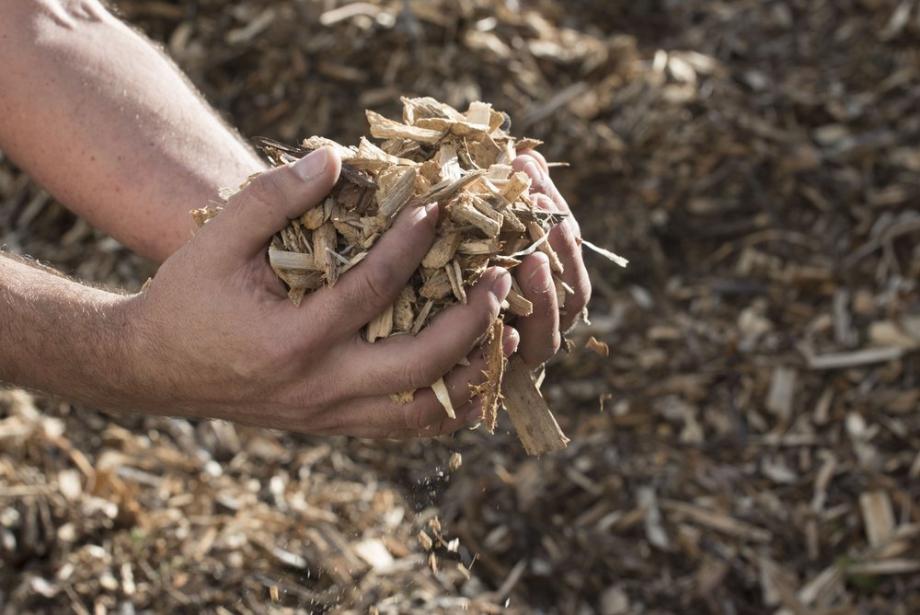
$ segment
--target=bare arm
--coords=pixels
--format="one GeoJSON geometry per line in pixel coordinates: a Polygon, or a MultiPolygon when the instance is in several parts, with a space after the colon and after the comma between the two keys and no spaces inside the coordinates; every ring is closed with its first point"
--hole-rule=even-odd
{"type": "Polygon", "coordinates": [[[71,399],[108,407],[112,398],[131,388],[138,380],[128,361],[127,323],[123,309],[124,297],[78,284],[31,263],[0,255],[0,381],[15,382],[23,386],[64,393],[71,399]],[[106,376],[104,381],[86,372],[88,364],[106,376]]]}
{"type": "Polygon", "coordinates": [[[193,226],[188,210],[205,205],[221,187],[234,187],[264,167],[252,151],[207,106],[171,62],[148,41],[106,11],[97,0],[0,0],[0,127],[0,147],[67,206],[132,249],[160,262],[189,240],[193,226]]]}

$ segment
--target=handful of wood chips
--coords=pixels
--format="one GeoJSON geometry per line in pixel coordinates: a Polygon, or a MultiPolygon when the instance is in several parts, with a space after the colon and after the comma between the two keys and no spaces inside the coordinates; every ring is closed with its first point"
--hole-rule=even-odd
{"type": "MultiPolygon", "coordinates": [[[[370,110],[366,111],[371,136],[380,142],[376,145],[363,136],[357,146],[345,146],[326,138],[313,136],[295,148],[262,138],[260,147],[275,166],[287,164],[324,145],[336,149],[343,161],[341,177],[323,204],[306,212],[273,237],[268,256],[273,270],[288,287],[290,300],[299,305],[305,293],[336,284],[336,279],[360,263],[402,209],[438,202],[441,209],[436,240],[396,302],[366,326],[366,338],[369,342],[395,335],[415,335],[438,313],[452,304],[467,302],[466,291],[490,265],[513,269],[523,256],[539,249],[547,254],[554,273],[560,307],[569,290],[561,279],[562,265],[547,240],[548,231],[566,215],[537,209],[529,197],[530,179],[525,173],[514,171],[511,164],[518,151],[535,148],[542,142],[532,139],[515,140],[508,132],[509,118],[484,102],[473,102],[464,113],[432,98],[403,98],[403,121],[394,121],[370,110]]],[[[515,284],[482,346],[487,365],[484,383],[473,388],[483,401],[483,424],[493,433],[500,404],[504,405],[528,454],[537,454],[564,448],[568,442],[543,398],[528,367],[516,356],[507,366],[502,351],[503,317],[529,315],[533,307],[515,284]]],[[[448,415],[455,415],[443,378],[431,386],[448,415]]],[[[411,391],[393,397],[399,402],[412,400],[411,391]]]]}

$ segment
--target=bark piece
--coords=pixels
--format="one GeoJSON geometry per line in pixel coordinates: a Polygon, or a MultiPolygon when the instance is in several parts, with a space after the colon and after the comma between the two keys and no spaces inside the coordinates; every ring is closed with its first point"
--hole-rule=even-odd
{"type": "Polygon", "coordinates": [[[472,394],[481,396],[483,419],[483,425],[489,433],[494,433],[499,408],[502,397],[501,388],[506,362],[502,346],[504,324],[500,319],[496,319],[491,326],[487,339],[483,346],[483,356],[486,364],[483,372],[485,379],[483,383],[472,387],[472,394]]]}

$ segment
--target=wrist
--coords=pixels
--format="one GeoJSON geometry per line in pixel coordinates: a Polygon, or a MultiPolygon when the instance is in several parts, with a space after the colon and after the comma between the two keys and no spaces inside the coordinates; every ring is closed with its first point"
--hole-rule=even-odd
{"type": "Polygon", "coordinates": [[[105,397],[90,401],[101,408],[112,410],[149,413],[157,411],[157,400],[154,396],[169,388],[157,376],[156,345],[151,341],[156,337],[151,334],[145,307],[145,294],[141,292],[129,295],[111,295],[102,299],[100,309],[106,329],[111,333],[108,346],[112,349],[110,377],[106,378],[105,397]]]}
{"type": "Polygon", "coordinates": [[[14,384],[40,390],[103,409],[120,410],[130,408],[131,394],[143,380],[137,361],[135,328],[130,315],[131,298],[78,284],[32,262],[0,256],[0,329],[4,343],[0,345],[0,378],[14,384]]]}

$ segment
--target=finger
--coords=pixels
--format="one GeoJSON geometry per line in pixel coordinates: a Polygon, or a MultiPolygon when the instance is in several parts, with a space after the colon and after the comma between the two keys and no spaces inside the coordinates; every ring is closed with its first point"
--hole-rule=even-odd
{"type": "Polygon", "coordinates": [[[550,358],[558,351],[560,344],[559,321],[559,309],[549,260],[545,254],[538,252],[527,256],[518,267],[516,273],[516,279],[524,295],[533,305],[533,310],[530,316],[520,318],[515,322],[522,338],[519,349],[521,356],[527,364],[533,367],[543,363],[550,358]]]}
{"type": "MultiPolygon", "coordinates": [[[[512,168],[516,171],[524,172],[531,180],[531,191],[549,196],[555,200],[558,193],[549,175],[548,167],[544,167],[538,159],[534,156],[535,152],[532,151],[518,155],[512,163],[512,168]]],[[[560,198],[566,206],[562,211],[568,211],[567,204],[560,198]]]]}
{"type": "Polygon", "coordinates": [[[577,220],[571,214],[571,210],[568,204],[556,187],[549,174],[548,166],[542,156],[533,151],[527,151],[520,155],[512,162],[512,166],[515,170],[524,172],[531,180],[531,192],[545,195],[551,199],[554,205],[554,210],[570,214],[566,219],[566,224],[571,225],[577,237],[581,237],[580,227],[577,220]]]}
{"type": "Polygon", "coordinates": [[[271,237],[286,226],[290,220],[302,215],[305,211],[321,203],[337,181],[341,168],[341,161],[337,153],[330,148],[323,147],[291,164],[272,169],[254,177],[230,198],[223,212],[208,223],[202,231],[220,237],[221,249],[229,256],[246,260],[264,250],[271,237]]]}
{"type": "MultiPolygon", "coordinates": [[[[558,224],[550,230],[548,242],[556,253],[563,265],[562,279],[574,292],[566,295],[565,305],[560,306],[561,317],[559,324],[561,330],[566,331],[580,314],[589,301],[591,293],[590,279],[584,265],[582,252],[579,241],[570,226],[562,224],[558,224]]],[[[534,196],[534,203],[537,208],[547,210],[553,210],[554,202],[545,195],[539,194],[534,196]]]]}
{"type": "Polygon", "coordinates": [[[349,370],[355,379],[349,386],[363,395],[385,394],[427,387],[450,370],[470,352],[498,315],[501,303],[511,288],[511,277],[505,269],[489,268],[469,292],[467,304],[458,304],[443,311],[424,329],[416,336],[400,335],[373,343],[367,343],[359,338],[352,351],[344,359],[353,369],[349,370]]]}
{"type": "Polygon", "coordinates": [[[525,149],[517,153],[517,157],[528,156],[532,158],[537,161],[537,162],[544,172],[549,173],[549,167],[548,163],[543,155],[539,151],[531,149],[525,149]]]}
{"type": "Polygon", "coordinates": [[[430,204],[423,207],[407,207],[400,213],[392,227],[383,234],[362,262],[342,276],[334,286],[321,289],[308,297],[309,306],[299,311],[312,327],[323,327],[327,330],[343,337],[353,334],[392,304],[418,267],[434,240],[438,214],[437,204],[430,204]]]}
{"type": "MultiPolygon", "coordinates": [[[[483,383],[485,363],[481,351],[477,349],[468,355],[469,365],[455,367],[445,378],[445,383],[457,415],[456,420],[450,418],[430,388],[416,390],[413,400],[406,404],[395,402],[387,396],[366,397],[349,402],[321,416],[310,431],[331,434],[345,434],[371,438],[426,437],[448,433],[481,419],[481,404],[470,403],[471,387],[483,383]]],[[[505,327],[503,335],[503,353],[509,357],[517,347],[520,338],[513,327],[505,327]]]]}

